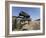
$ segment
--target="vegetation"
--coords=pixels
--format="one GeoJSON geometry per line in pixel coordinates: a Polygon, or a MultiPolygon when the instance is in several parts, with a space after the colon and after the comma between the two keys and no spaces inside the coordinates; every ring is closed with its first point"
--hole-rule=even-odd
{"type": "Polygon", "coordinates": [[[13,30],[17,28],[17,21],[16,18],[14,23],[13,21],[12,30],[13,30]]]}
{"type": "Polygon", "coordinates": [[[14,21],[12,25],[12,30],[16,30],[16,31],[18,30],[19,32],[23,28],[23,25],[25,27],[26,26],[27,29],[39,29],[40,28],[40,22],[38,22],[39,19],[32,22],[30,20],[32,20],[30,19],[30,15],[27,14],[26,12],[22,11],[19,13],[18,19],[20,16],[23,16],[22,19],[20,21],[19,20],[17,20],[17,17],[15,19],[13,19],[14,21]],[[24,19],[24,23],[26,19],[29,22],[30,21],[30,25],[27,24],[27,25],[25,23],[23,24],[20,23],[23,21],[22,19],[24,19]],[[19,24],[18,21],[19,21],[19,24]],[[28,19],[28,20],[27,19],[28,19]],[[30,19],[30,20],[29,20],[30,19]],[[36,21],[36,22],[35,21],[36,21]],[[28,28],[29,27],[29,28],[28,28]]]}
{"type": "Polygon", "coordinates": [[[25,18],[30,18],[30,14],[29,16],[26,12],[22,11],[19,13],[19,16],[23,16],[25,18]]]}

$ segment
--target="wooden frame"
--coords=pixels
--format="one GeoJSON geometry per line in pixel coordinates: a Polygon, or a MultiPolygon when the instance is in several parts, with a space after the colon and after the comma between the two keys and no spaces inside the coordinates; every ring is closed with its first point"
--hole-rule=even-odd
{"type": "Polygon", "coordinates": [[[5,4],[5,35],[6,37],[10,37],[14,36],[12,37],[23,36],[31,36],[40,35],[44,35],[45,33],[45,4],[43,3],[39,3],[31,2],[33,3],[28,2],[24,2],[12,1],[6,1],[5,4]],[[9,31],[9,4],[15,4],[16,3],[23,4],[34,5],[42,5],[43,7],[43,33],[39,33],[35,34],[37,33],[31,34],[11,34],[10,36],[9,31]]]}

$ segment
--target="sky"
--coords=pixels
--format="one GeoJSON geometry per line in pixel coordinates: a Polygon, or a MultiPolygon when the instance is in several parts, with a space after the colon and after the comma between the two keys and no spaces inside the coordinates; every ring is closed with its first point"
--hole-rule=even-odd
{"type": "Polygon", "coordinates": [[[12,7],[12,16],[18,16],[21,11],[23,11],[30,15],[30,18],[32,18],[32,20],[40,19],[40,8],[32,7],[12,7]]]}

